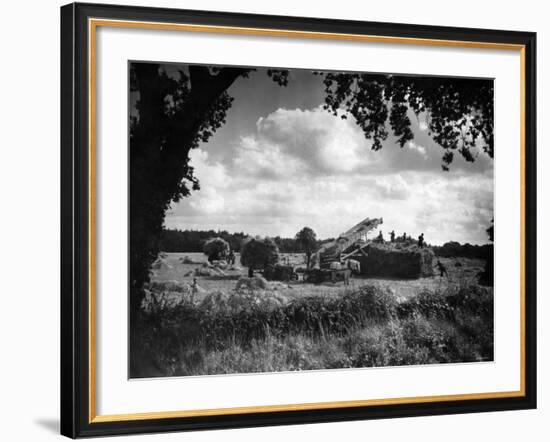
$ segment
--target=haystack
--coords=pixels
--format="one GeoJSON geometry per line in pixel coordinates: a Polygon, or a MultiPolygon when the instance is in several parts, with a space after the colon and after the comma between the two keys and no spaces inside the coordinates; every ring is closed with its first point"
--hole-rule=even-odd
{"type": "Polygon", "coordinates": [[[357,255],[352,258],[361,262],[361,267],[362,273],[368,276],[376,276],[406,278],[416,278],[433,276],[433,260],[435,256],[433,252],[430,248],[420,248],[416,245],[412,245],[405,247],[401,247],[388,243],[371,243],[365,249],[366,255],[357,255]]]}
{"type": "Polygon", "coordinates": [[[203,266],[195,269],[193,273],[194,273],[194,276],[219,277],[226,276],[226,273],[220,269],[216,268],[217,267],[207,266],[203,265],[203,266]]]}
{"type": "Polygon", "coordinates": [[[161,258],[159,258],[153,263],[152,268],[154,270],[165,270],[172,269],[172,266],[166,262],[161,258]]]}
{"type": "Polygon", "coordinates": [[[188,284],[183,284],[175,280],[167,280],[165,281],[151,281],[150,283],[146,284],[146,288],[153,292],[157,293],[164,292],[186,292],[190,289],[188,284]]]}
{"type": "Polygon", "coordinates": [[[255,290],[256,289],[262,289],[264,290],[269,289],[269,284],[266,279],[260,276],[255,276],[252,278],[240,277],[236,284],[235,288],[237,291],[243,289],[255,290]]]}
{"type": "Polygon", "coordinates": [[[185,264],[201,264],[204,262],[199,260],[194,260],[190,257],[186,255],[184,256],[179,258],[180,263],[185,264]]]}
{"type": "Polygon", "coordinates": [[[292,279],[293,273],[293,267],[277,264],[275,265],[269,265],[264,268],[263,275],[267,280],[272,281],[288,281],[292,279]]]}

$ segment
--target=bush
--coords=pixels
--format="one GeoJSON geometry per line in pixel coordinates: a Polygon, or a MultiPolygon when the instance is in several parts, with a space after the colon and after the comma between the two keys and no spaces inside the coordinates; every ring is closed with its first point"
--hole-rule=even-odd
{"type": "MultiPolygon", "coordinates": [[[[140,330],[140,355],[149,355],[165,375],[204,374],[356,367],[410,365],[417,364],[493,360],[493,296],[490,290],[476,285],[450,289],[446,292],[424,290],[419,295],[398,303],[393,294],[376,286],[364,286],[346,292],[341,296],[315,296],[299,298],[289,301],[274,290],[253,288],[243,284],[239,289],[226,293],[220,291],[209,293],[199,305],[183,301],[175,305],[161,300],[143,314],[143,324],[140,330]]],[[[147,368],[149,375],[156,375],[153,369],[147,368]]]]}

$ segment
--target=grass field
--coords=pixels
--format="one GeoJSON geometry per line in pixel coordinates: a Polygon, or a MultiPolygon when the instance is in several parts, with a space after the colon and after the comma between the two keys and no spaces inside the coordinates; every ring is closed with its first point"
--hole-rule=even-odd
{"type": "MultiPolygon", "coordinates": [[[[389,290],[395,295],[396,299],[406,299],[425,290],[442,291],[455,287],[476,283],[476,275],[483,270],[484,261],[480,259],[454,258],[441,258],[441,262],[446,266],[449,276],[444,278],[437,276],[409,280],[395,279],[371,278],[356,276],[351,279],[351,288],[356,288],[366,284],[372,285],[389,290]]],[[[241,268],[234,270],[224,270],[225,276],[185,276],[190,272],[200,267],[202,263],[207,262],[206,256],[201,253],[164,253],[162,259],[163,265],[159,268],[153,270],[151,280],[159,282],[164,281],[176,281],[183,284],[192,284],[195,277],[199,286],[205,290],[197,295],[199,300],[207,293],[213,291],[229,292],[235,288],[236,282],[241,276],[246,276],[247,268],[241,268]],[[187,257],[196,264],[182,263],[180,259],[187,257]]],[[[340,295],[346,290],[342,282],[335,283],[312,284],[292,281],[288,284],[286,288],[279,286],[278,291],[289,299],[315,295],[326,296],[340,295]]],[[[281,254],[281,262],[297,266],[305,266],[304,254],[281,254]]],[[[237,255],[235,264],[239,267],[239,253],[237,255]]]]}
{"type": "MultiPolygon", "coordinates": [[[[236,266],[217,275],[195,276],[194,271],[203,268],[206,257],[201,254],[164,253],[154,267],[140,325],[137,330],[130,353],[132,377],[177,376],[285,371],[486,361],[493,359],[493,290],[478,284],[475,276],[483,269],[484,261],[469,259],[441,259],[448,269],[448,277],[434,277],[408,280],[355,277],[347,287],[342,282],[318,284],[295,282],[287,283],[262,281],[263,288],[236,288],[239,278],[249,282],[246,269],[236,266]],[[195,277],[198,289],[190,290],[195,277]]],[[[303,257],[296,254],[286,254],[281,259],[295,265],[303,265],[303,257]]]]}

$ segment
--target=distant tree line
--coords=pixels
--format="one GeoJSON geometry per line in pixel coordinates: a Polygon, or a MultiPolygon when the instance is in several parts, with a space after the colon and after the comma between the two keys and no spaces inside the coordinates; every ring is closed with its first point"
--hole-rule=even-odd
{"type": "MultiPolygon", "coordinates": [[[[253,236],[242,232],[229,233],[225,230],[218,231],[212,230],[190,230],[164,229],[161,236],[160,247],[161,251],[168,252],[191,253],[191,252],[202,253],[204,249],[204,244],[210,239],[216,237],[224,239],[229,245],[231,249],[236,252],[240,251],[245,240],[253,236]]],[[[462,244],[455,241],[451,241],[439,246],[432,246],[434,252],[437,256],[446,257],[454,257],[477,258],[485,259],[493,253],[493,244],[473,245],[468,243],[462,244]]],[[[329,238],[322,240],[314,238],[309,239],[310,245],[305,248],[303,237],[299,236],[291,238],[277,236],[272,238],[280,253],[299,253],[315,251],[324,243],[334,240],[334,238],[329,238]]]]}
{"type": "MultiPolygon", "coordinates": [[[[224,239],[229,245],[232,250],[237,252],[241,250],[242,246],[246,239],[252,236],[243,232],[231,233],[224,230],[220,231],[210,230],[188,230],[164,229],[160,239],[160,250],[166,252],[170,252],[189,253],[193,252],[202,253],[205,242],[214,237],[218,237],[224,239]]],[[[302,253],[304,250],[304,245],[298,238],[288,238],[277,236],[272,238],[281,253],[302,253]]],[[[320,245],[329,240],[319,240],[315,239],[316,244],[309,246],[313,250],[319,249],[320,245]]]]}
{"type": "Polygon", "coordinates": [[[209,239],[216,237],[224,239],[229,245],[232,251],[239,251],[245,239],[249,236],[243,232],[231,233],[226,231],[204,230],[188,230],[164,229],[161,235],[160,242],[160,250],[166,252],[177,252],[188,253],[195,252],[202,253],[204,245],[209,239]]]}
{"type": "Polygon", "coordinates": [[[476,258],[486,259],[493,254],[493,244],[476,245],[468,244],[470,243],[461,244],[455,241],[445,243],[441,246],[432,246],[433,251],[437,256],[446,257],[453,257],[476,258]]]}

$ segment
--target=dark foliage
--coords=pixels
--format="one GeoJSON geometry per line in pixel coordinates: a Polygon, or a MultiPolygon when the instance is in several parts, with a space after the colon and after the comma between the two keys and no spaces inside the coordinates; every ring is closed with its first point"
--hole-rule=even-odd
{"type": "MultiPolygon", "coordinates": [[[[279,306],[256,302],[257,298],[251,293],[251,302],[240,303],[237,307],[226,304],[213,304],[208,307],[182,303],[166,309],[158,302],[158,308],[151,308],[144,315],[140,330],[143,348],[167,366],[193,366],[193,351],[200,360],[209,352],[229,350],[252,351],[255,345],[265,345],[267,339],[283,341],[294,336],[302,336],[320,343],[327,353],[327,342],[338,342],[344,352],[331,365],[316,368],[359,367],[487,360],[493,360],[493,296],[491,291],[478,286],[465,287],[445,293],[425,291],[411,299],[398,303],[392,294],[376,286],[364,286],[341,297],[325,297],[317,296],[300,298],[279,306]]],[[[290,354],[293,349],[286,347],[280,349],[290,354]]],[[[304,354],[305,361],[312,355],[304,354]]],[[[215,369],[225,370],[224,366],[215,369]]],[[[308,368],[306,364],[298,367],[308,368]]]]}
{"type": "MultiPolygon", "coordinates": [[[[489,286],[493,286],[494,274],[494,248],[493,244],[475,245],[467,244],[461,244],[455,241],[445,243],[443,246],[433,246],[432,248],[437,256],[452,258],[462,257],[467,258],[483,259],[485,262],[485,266],[484,270],[479,276],[479,281],[482,285],[489,286]]],[[[493,240],[493,222],[487,230],[487,232],[491,241],[493,240]]]]}
{"type": "Polygon", "coordinates": [[[349,114],[353,116],[367,138],[373,141],[372,150],[382,149],[382,143],[388,136],[387,121],[401,148],[413,138],[409,109],[416,115],[426,114],[429,133],[437,144],[443,148],[442,165],[443,170],[448,171],[455,154],[459,153],[467,162],[475,161],[476,146],[480,146],[485,153],[492,158],[494,149],[493,134],[493,80],[382,75],[368,74],[328,73],[323,76],[326,96],[324,108],[335,115],[344,118],[349,114]]]}
{"type": "Polygon", "coordinates": [[[281,253],[300,253],[301,251],[300,246],[296,240],[296,238],[284,238],[276,235],[273,239],[281,253]]]}
{"type": "Polygon", "coordinates": [[[216,72],[204,66],[190,66],[187,73],[180,71],[177,79],[168,76],[160,65],[152,63],[132,63],[130,75],[131,91],[139,96],[136,105],[137,115],[130,115],[130,251],[131,323],[135,322],[144,295],[143,284],[149,280],[149,270],[159,251],[159,239],[162,232],[165,213],[172,201],[177,201],[199,187],[198,181],[193,174],[193,169],[189,164],[189,150],[208,140],[225,121],[226,113],[233,100],[225,91],[237,78],[248,75],[248,69],[228,68],[216,72]]]}
{"type": "MultiPolygon", "coordinates": [[[[491,248],[487,251],[485,268],[483,272],[480,276],[479,281],[482,285],[493,286],[494,282],[494,251],[491,243],[491,248]]],[[[494,240],[494,219],[492,219],[490,227],[486,229],[490,241],[493,242],[494,240]]]]}
{"type": "Polygon", "coordinates": [[[433,246],[432,248],[436,256],[447,257],[451,258],[456,257],[487,259],[487,257],[493,253],[493,245],[489,244],[481,245],[461,244],[455,241],[445,243],[441,246],[433,246]]]}
{"type": "MultiPolygon", "coordinates": [[[[219,237],[225,240],[233,251],[240,251],[244,242],[251,236],[243,232],[230,233],[224,230],[219,231],[209,230],[187,230],[163,229],[159,241],[159,250],[164,252],[185,253],[199,253],[203,251],[204,243],[209,239],[215,237],[219,237]]],[[[295,238],[284,238],[277,236],[272,238],[281,253],[299,253],[303,251],[295,238]]],[[[315,250],[322,242],[318,241],[315,250]]]]}
{"type": "Polygon", "coordinates": [[[306,265],[309,269],[312,253],[318,249],[319,245],[317,240],[316,233],[311,228],[307,226],[303,228],[296,234],[295,239],[300,251],[304,252],[306,256],[306,265]]]}

